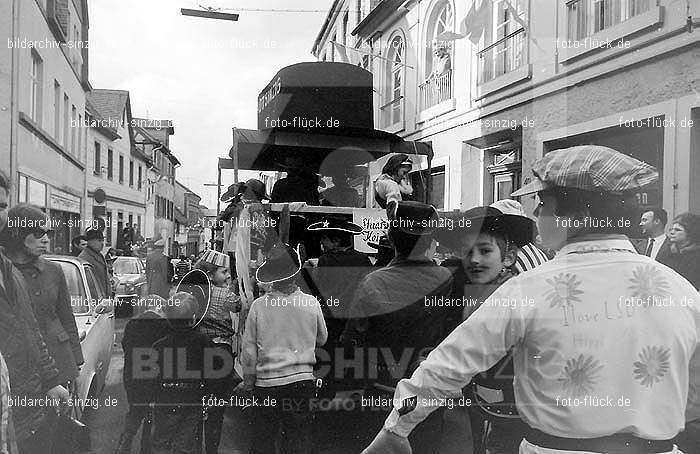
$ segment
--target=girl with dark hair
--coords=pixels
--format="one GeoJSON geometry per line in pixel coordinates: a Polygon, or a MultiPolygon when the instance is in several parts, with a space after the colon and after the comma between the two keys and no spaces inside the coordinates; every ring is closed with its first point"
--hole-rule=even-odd
{"type": "Polygon", "coordinates": [[[408,174],[412,168],[412,162],[407,154],[396,154],[391,156],[383,168],[380,176],[375,182],[375,199],[381,208],[386,208],[388,203],[391,201],[409,200],[413,192],[413,189],[408,178],[408,174]]]}
{"type": "Polygon", "coordinates": [[[695,288],[700,290],[700,216],[692,213],[684,213],[675,217],[670,228],[668,236],[671,246],[671,253],[659,260],[676,271],[692,283],[695,288]]]}

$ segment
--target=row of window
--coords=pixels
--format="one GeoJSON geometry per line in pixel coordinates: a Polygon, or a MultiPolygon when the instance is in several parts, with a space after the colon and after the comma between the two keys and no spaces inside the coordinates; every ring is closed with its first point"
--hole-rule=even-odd
{"type": "MultiPolygon", "coordinates": [[[[81,151],[86,138],[86,129],[81,127],[83,123],[83,116],[71,101],[67,93],[63,91],[61,84],[58,80],[54,80],[53,105],[53,119],[52,132],[54,140],[63,147],[65,151],[71,154],[80,160],[83,156],[81,151]]],[[[43,60],[36,49],[31,49],[31,55],[32,63],[29,78],[28,112],[31,119],[40,127],[45,129],[44,114],[44,65],[43,60]]]]}
{"type": "MultiPolygon", "coordinates": [[[[107,179],[114,180],[114,151],[110,148],[107,149],[106,165],[103,168],[102,157],[102,147],[99,141],[94,143],[94,174],[101,177],[105,170],[107,179]]],[[[141,190],[143,186],[143,167],[140,163],[136,168],[134,160],[130,160],[128,171],[128,185],[133,188],[136,181],[136,189],[141,190]],[[137,169],[137,177],[135,174],[135,169],[137,169]]],[[[125,185],[125,162],[124,157],[121,153],[118,158],[118,182],[125,185]]]]}
{"type": "Polygon", "coordinates": [[[156,218],[164,218],[170,220],[174,220],[174,206],[173,202],[163,197],[156,195],[155,204],[156,218]]]}

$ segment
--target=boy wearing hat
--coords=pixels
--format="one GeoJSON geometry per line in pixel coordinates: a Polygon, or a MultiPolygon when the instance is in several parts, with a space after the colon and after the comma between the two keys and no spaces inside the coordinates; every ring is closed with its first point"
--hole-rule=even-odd
{"type": "Polygon", "coordinates": [[[588,145],[553,151],[533,165],[534,181],[512,195],[538,194],[539,202],[535,214],[544,245],[559,249],[554,259],[505,283],[431,353],[409,380],[399,382],[393,402],[401,402],[410,397],[415,404],[404,408],[397,404],[379,434],[364,453],[409,453],[408,433],[439,405],[439,398],[459,397],[461,389],[478,373],[491,368],[513,348],[515,402],[521,417],[531,428],[519,448],[521,454],[566,453],[579,450],[592,453],[679,453],[671,440],[684,428],[690,366],[699,358],[695,354],[700,338],[700,305],[679,303],[698,296],[694,288],[670,269],[637,252],[622,231],[637,222],[632,194],[659,179],[654,167],[608,148],[588,145]]]}
{"type": "Polygon", "coordinates": [[[112,294],[112,282],[107,263],[102,253],[104,246],[104,235],[100,229],[90,229],[86,230],[85,237],[87,241],[87,247],[77,256],[91,264],[98,284],[102,290],[103,294],[109,298],[112,294]]]}
{"type": "MultiPolygon", "coordinates": [[[[357,251],[353,247],[354,237],[362,232],[362,227],[337,216],[327,216],[320,221],[310,225],[306,230],[320,234],[320,242],[323,253],[318,259],[317,266],[311,270],[311,277],[315,286],[318,290],[322,306],[327,315],[328,339],[327,350],[332,358],[348,317],[349,308],[358,285],[362,279],[371,269],[372,265],[367,255],[357,251]]],[[[334,380],[327,380],[328,384],[334,380]]],[[[339,379],[342,377],[333,377],[339,379]]]]}
{"type": "MultiPolygon", "coordinates": [[[[439,225],[438,213],[433,206],[414,201],[390,202],[387,212],[390,225],[388,237],[395,251],[396,258],[386,267],[373,271],[362,280],[356,291],[348,323],[343,334],[343,341],[346,346],[367,349],[366,357],[370,359],[365,377],[370,385],[377,381],[380,385],[393,387],[401,379],[410,375],[431,348],[436,347],[444,337],[449,310],[431,303],[449,297],[452,286],[452,277],[448,270],[435,264],[427,254],[435,242],[434,233],[439,225]],[[393,364],[382,351],[391,353],[397,361],[393,364]]],[[[439,435],[440,414],[431,420],[436,425],[425,430],[417,437],[419,444],[416,448],[416,453],[431,452],[439,435]]]]}
{"type": "Polygon", "coordinates": [[[282,430],[283,438],[276,442],[289,452],[307,453],[312,451],[311,429],[313,420],[309,404],[315,393],[315,378],[313,374],[316,347],[324,345],[328,335],[321,308],[316,298],[301,291],[296,282],[302,266],[298,251],[285,244],[277,244],[266,254],[267,259],[257,271],[256,276],[258,283],[271,286],[271,291],[255,300],[246,319],[241,356],[245,380],[236,389],[246,392],[252,392],[262,402],[269,398],[275,399],[275,406],[254,406],[252,453],[274,454],[277,435],[282,430]]]}
{"type": "MultiPolygon", "coordinates": [[[[211,284],[208,306],[202,320],[197,329],[208,337],[217,347],[221,355],[226,358],[226,362],[232,365],[234,360],[233,345],[233,340],[236,333],[233,327],[232,313],[239,312],[241,308],[240,299],[230,288],[231,280],[229,256],[214,250],[207,250],[194,267],[205,272],[211,284]]],[[[221,405],[216,405],[208,408],[208,415],[205,426],[205,453],[210,454],[216,454],[220,443],[225,407],[221,405]]],[[[229,373],[230,382],[221,391],[217,398],[228,399],[232,390],[233,379],[229,373]]]]}

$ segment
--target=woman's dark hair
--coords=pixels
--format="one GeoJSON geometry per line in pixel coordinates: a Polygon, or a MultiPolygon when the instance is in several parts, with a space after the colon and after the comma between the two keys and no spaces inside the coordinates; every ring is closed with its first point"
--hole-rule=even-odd
{"type": "Polygon", "coordinates": [[[382,174],[392,175],[396,174],[396,173],[401,166],[401,163],[409,159],[408,155],[400,153],[390,157],[387,162],[382,169],[382,174]]]}
{"type": "Polygon", "coordinates": [[[689,212],[678,215],[673,219],[673,223],[680,224],[685,229],[688,239],[691,244],[696,244],[700,243],[700,216],[689,212]]]}
{"type": "Polygon", "coordinates": [[[638,223],[639,213],[637,198],[632,195],[620,195],[603,192],[592,192],[572,188],[557,187],[540,192],[541,195],[552,195],[558,204],[554,214],[558,216],[572,216],[586,212],[591,219],[587,232],[592,233],[621,234],[628,235],[638,223]]]}
{"type": "Polygon", "coordinates": [[[8,223],[6,227],[0,235],[0,245],[5,246],[8,251],[19,251],[25,248],[24,244],[25,238],[39,228],[47,228],[47,216],[38,206],[26,203],[20,203],[9,209],[7,213],[8,219],[8,223]]]}

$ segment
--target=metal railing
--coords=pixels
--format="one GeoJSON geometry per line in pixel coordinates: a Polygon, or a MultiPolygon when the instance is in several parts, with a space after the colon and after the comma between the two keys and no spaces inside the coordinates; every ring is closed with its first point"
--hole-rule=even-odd
{"type": "Polygon", "coordinates": [[[419,85],[420,109],[425,110],[439,104],[452,98],[453,94],[452,77],[452,71],[450,70],[439,76],[430,78],[423,83],[419,85]]]}
{"type": "Polygon", "coordinates": [[[521,28],[497,41],[477,53],[478,63],[479,83],[485,83],[521,67],[525,64],[525,29],[521,28]]]}
{"type": "Polygon", "coordinates": [[[395,125],[403,120],[403,96],[399,96],[399,97],[388,102],[380,107],[380,123],[383,128],[395,125]]]}
{"type": "Polygon", "coordinates": [[[595,33],[623,22],[633,17],[646,12],[656,5],[656,0],[569,0],[567,4],[568,40],[580,40],[595,33]]]}

